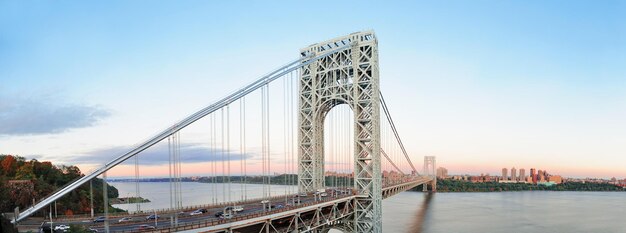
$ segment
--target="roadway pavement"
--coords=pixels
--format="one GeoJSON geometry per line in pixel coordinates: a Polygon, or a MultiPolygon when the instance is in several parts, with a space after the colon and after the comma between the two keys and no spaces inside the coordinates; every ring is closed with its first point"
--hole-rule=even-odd
{"type": "MultiPolygon", "coordinates": [[[[172,213],[157,213],[160,217],[157,222],[145,218],[153,213],[141,214],[126,216],[109,217],[109,229],[111,232],[138,231],[140,225],[145,225],[154,226],[159,229],[164,228],[170,228],[171,224],[172,213]],[[131,221],[121,223],[117,222],[124,217],[132,217],[131,221]]],[[[217,221],[221,218],[214,216],[218,212],[223,212],[226,205],[205,208],[208,210],[206,213],[193,216],[189,214],[197,209],[186,209],[178,213],[178,224],[193,223],[200,223],[208,221],[217,221]]],[[[82,225],[88,228],[94,229],[98,232],[104,232],[104,223],[94,223],[92,219],[68,219],[53,222],[53,226],[62,225],[82,225]]],[[[233,212],[235,216],[263,213],[263,204],[259,201],[242,204],[236,204],[244,207],[244,210],[240,212],[233,212]]],[[[279,208],[284,208],[286,205],[285,197],[272,198],[270,203],[275,206],[273,210],[279,208]]],[[[300,197],[300,205],[315,202],[316,198],[312,193],[308,193],[306,197],[300,197]]],[[[287,201],[287,205],[291,205],[298,199],[291,195],[287,201]]],[[[332,194],[328,193],[328,197],[322,197],[322,200],[329,199],[332,194]]],[[[341,196],[349,196],[352,192],[349,193],[341,196]]],[[[223,220],[226,222],[229,220],[223,220]]]]}

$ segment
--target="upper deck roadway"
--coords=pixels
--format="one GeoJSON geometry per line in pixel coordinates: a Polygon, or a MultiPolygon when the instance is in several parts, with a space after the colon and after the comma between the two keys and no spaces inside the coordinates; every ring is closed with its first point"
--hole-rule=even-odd
{"type": "MultiPolygon", "coordinates": [[[[273,197],[269,200],[273,210],[264,210],[261,199],[256,199],[234,204],[244,207],[243,211],[235,213],[231,219],[217,218],[216,213],[223,212],[225,207],[234,205],[232,204],[214,205],[187,207],[178,211],[178,227],[174,228],[171,224],[172,212],[157,212],[160,218],[156,221],[145,219],[154,212],[147,210],[144,214],[122,215],[115,215],[109,216],[110,232],[232,232],[265,232],[265,228],[271,228],[271,232],[285,232],[297,229],[301,232],[311,231],[317,228],[335,224],[352,213],[352,200],[357,196],[352,189],[329,189],[328,196],[320,197],[310,193],[300,198],[295,194],[273,197]],[[196,215],[190,215],[191,212],[200,208],[206,209],[207,213],[196,215]],[[131,217],[131,221],[121,223],[117,222],[124,217],[131,217]],[[156,229],[140,229],[141,225],[155,226],[156,229]]],[[[431,181],[432,177],[417,177],[403,182],[386,184],[382,191],[384,199],[414,187],[431,181]]],[[[105,232],[103,223],[94,223],[90,217],[60,218],[54,221],[52,225],[81,225],[101,232],[105,232]]]]}

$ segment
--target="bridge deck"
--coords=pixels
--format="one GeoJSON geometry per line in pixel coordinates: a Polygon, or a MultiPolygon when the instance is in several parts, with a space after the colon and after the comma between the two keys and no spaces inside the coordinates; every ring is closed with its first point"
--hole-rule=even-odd
{"type": "MultiPolygon", "coordinates": [[[[155,224],[154,220],[146,220],[146,217],[155,211],[147,211],[143,214],[109,216],[110,230],[114,232],[139,232],[139,226],[145,224],[157,227],[156,232],[171,232],[175,231],[196,232],[220,232],[230,229],[235,229],[239,232],[258,232],[265,227],[270,227],[278,231],[286,231],[296,229],[303,231],[311,230],[322,226],[335,224],[352,213],[352,200],[358,196],[351,192],[347,192],[342,195],[340,194],[320,198],[310,194],[305,197],[300,197],[300,204],[295,203],[295,193],[287,196],[279,196],[271,198],[270,203],[275,206],[271,211],[262,209],[261,199],[249,200],[245,202],[234,204],[244,206],[244,211],[237,213],[230,219],[221,219],[214,214],[233,204],[211,205],[189,207],[179,210],[178,217],[179,222],[178,227],[172,229],[171,221],[172,211],[157,211],[161,218],[155,224]],[[191,216],[190,212],[200,208],[207,209],[207,213],[191,216]],[[117,221],[124,217],[132,217],[132,221],[121,223],[117,221]]],[[[431,177],[419,177],[419,178],[396,184],[386,184],[382,191],[384,199],[417,186],[432,181],[431,177]]],[[[68,218],[60,220],[55,220],[54,224],[77,224],[96,229],[99,233],[104,231],[104,223],[92,223],[91,218],[84,217],[68,218]]]]}

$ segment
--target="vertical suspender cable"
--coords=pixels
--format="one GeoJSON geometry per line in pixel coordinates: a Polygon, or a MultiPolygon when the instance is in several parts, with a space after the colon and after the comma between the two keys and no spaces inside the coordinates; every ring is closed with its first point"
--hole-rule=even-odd
{"type": "Polygon", "coordinates": [[[336,136],[338,143],[336,150],[337,150],[337,154],[338,154],[343,158],[344,158],[345,163],[346,179],[346,187],[347,185],[347,180],[349,177],[348,175],[350,171],[349,170],[349,159],[345,153],[344,152],[342,147],[343,145],[342,141],[344,140],[343,138],[343,134],[344,130],[343,129],[344,125],[342,124],[343,122],[343,111],[340,110],[342,109],[337,109],[336,114],[336,120],[337,124],[336,131],[336,136]]]}
{"type": "Polygon", "coordinates": [[[339,153],[344,157],[345,157],[347,162],[346,161],[347,170],[346,174],[350,174],[350,168],[349,168],[351,159],[350,161],[349,155],[346,152],[345,142],[346,140],[345,134],[347,131],[346,129],[347,125],[345,124],[346,114],[345,108],[341,109],[337,109],[339,110],[339,117],[338,121],[340,126],[338,127],[340,142],[341,143],[339,148],[338,149],[339,153]]]}
{"type": "MultiPolygon", "coordinates": [[[[354,165],[355,159],[352,153],[350,153],[351,151],[351,138],[352,132],[351,117],[352,113],[350,108],[346,108],[346,115],[344,119],[346,120],[345,132],[346,144],[345,146],[346,156],[348,159],[348,167],[349,165],[348,173],[350,174],[354,174],[354,165]]],[[[354,187],[354,176],[349,176],[348,179],[352,181],[349,183],[351,187],[354,187]]]]}
{"type": "MultiPolygon", "coordinates": [[[[348,132],[348,126],[346,121],[348,114],[346,107],[341,109],[339,109],[341,114],[339,119],[341,123],[341,127],[339,128],[339,132],[342,134],[339,136],[341,139],[341,147],[339,148],[341,152],[346,158],[347,163],[346,164],[348,167],[348,171],[346,172],[348,175],[348,180],[350,180],[350,173],[351,175],[350,166],[350,161],[352,161],[348,152],[347,142],[348,138],[346,137],[348,132]]],[[[348,184],[350,183],[349,181],[348,184]]]]}
{"type": "Polygon", "coordinates": [[[218,175],[217,168],[217,134],[216,113],[213,114],[212,123],[212,153],[214,157],[214,159],[212,162],[213,178],[212,176],[213,184],[212,190],[213,192],[213,204],[217,204],[218,202],[217,187],[217,173],[218,175]]]}
{"type": "MultiPolygon", "coordinates": [[[[343,137],[344,129],[345,125],[343,124],[344,122],[344,112],[341,108],[337,108],[336,112],[335,110],[336,116],[336,131],[337,135],[336,136],[337,146],[336,151],[337,149],[337,154],[341,156],[346,159],[347,162],[348,161],[347,156],[345,153],[343,145],[345,138],[343,137]]],[[[347,168],[348,163],[346,162],[346,174],[350,173],[349,172],[347,168]]]]}
{"type": "Polygon", "coordinates": [[[296,146],[296,140],[297,142],[296,136],[294,132],[297,128],[295,124],[296,124],[295,115],[295,108],[293,99],[295,98],[294,91],[294,83],[299,86],[300,74],[297,69],[295,72],[297,81],[293,83],[293,74],[290,81],[292,81],[291,86],[291,90],[289,91],[291,94],[290,101],[291,99],[291,128],[291,144],[290,142],[291,148],[291,171],[294,175],[292,177],[291,184],[293,189],[292,189],[291,193],[294,193],[297,188],[297,179],[298,177],[294,174],[298,174],[296,166],[300,166],[299,164],[297,165],[296,164],[298,161],[295,154],[296,146]]]}
{"type": "Polygon", "coordinates": [[[261,155],[262,165],[262,170],[263,190],[263,197],[265,201],[266,199],[267,190],[266,183],[266,173],[265,168],[266,170],[265,160],[266,146],[265,138],[266,134],[265,133],[266,129],[265,122],[265,86],[261,86],[261,102],[262,100],[261,109],[261,119],[262,123],[261,125],[262,131],[262,135],[261,139],[262,143],[262,151],[261,155]]]}
{"type": "Polygon", "coordinates": [[[239,127],[240,133],[239,131],[240,157],[241,155],[240,162],[240,181],[239,179],[240,185],[240,190],[241,194],[240,197],[240,201],[244,201],[244,195],[243,191],[244,187],[244,183],[243,179],[244,179],[243,173],[244,175],[243,169],[244,171],[244,158],[245,156],[243,152],[243,103],[243,99],[240,99],[239,102],[240,111],[239,112],[240,116],[239,117],[239,127]]]}
{"type": "Polygon", "coordinates": [[[331,186],[336,187],[336,184],[338,173],[335,159],[336,160],[337,156],[335,153],[334,148],[334,144],[335,140],[332,131],[334,128],[334,121],[332,121],[332,118],[330,114],[334,114],[331,112],[329,112],[325,121],[325,123],[328,122],[327,127],[325,124],[326,131],[329,133],[325,133],[328,135],[328,141],[327,146],[328,144],[329,149],[327,149],[329,156],[328,154],[329,159],[328,170],[332,172],[328,173],[332,175],[331,179],[333,181],[331,186]]]}
{"type": "Polygon", "coordinates": [[[268,196],[271,196],[271,181],[270,152],[270,125],[269,116],[270,118],[269,111],[269,102],[270,104],[269,97],[269,84],[266,84],[266,96],[267,94],[266,101],[266,121],[267,121],[266,125],[267,131],[266,130],[267,136],[266,140],[267,146],[267,162],[268,182],[268,196]]]}
{"type": "Polygon", "coordinates": [[[288,125],[289,123],[287,118],[288,104],[288,91],[287,85],[288,87],[287,81],[288,81],[287,77],[283,77],[283,120],[284,126],[283,131],[284,135],[283,136],[283,149],[284,157],[283,164],[284,162],[283,184],[285,199],[285,206],[288,201],[287,195],[288,185],[287,187],[288,172],[287,168],[288,164],[288,142],[287,144],[288,138],[288,125]]]}
{"type": "Polygon", "coordinates": [[[219,201],[218,202],[217,186],[219,182],[218,183],[217,176],[218,172],[217,171],[218,167],[217,166],[218,157],[217,152],[218,154],[217,143],[217,113],[213,113],[213,156],[215,156],[215,158],[213,161],[213,195],[215,199],[213,204],[217,204],[219,201]]]}
{"type": "MultiPolygon", "coordinates": [[[[213,157],[211,160],[210,168],[210,172],[211,192],[211,198],[212,204],[215,204],[215,182],[214,178],[215,174],[215,168],[214,164],[215,164],[213,157]]],[[[210,133],[209,131],[210,139],[210,153],[211,157],[215,156],[214,149],[214,136],[213,134],[215,129],[214,128],[214,113],[209,116],[210,123],[209,121],[210,127],[209,126],[210,133]]]]}
{"type": "Polygon", "coordinates": [[[244,172],[243,171],[244,178],[244,182],[243,180],[244,186],[244,191],[243,189],[244,196],[244,200],[247,200],[247,168],[246,141],[246,123],[245,125],[246,120],[245,113],[246,109],[245,102],[245,97],[246,96],[242,97],[243,109],[242,107],[243,115],[243,129],[242,144],[243,144],[242,148],[243,148],[242,152],[242,156],[244,156],[244,164],[243,168],[244,172]]]}
{"type": "Polygon", "coordinates": [[[181,181],[181,177],[183,173],[182,164],[180,158],[180,130],[177,134],[179,135],[175,136],[178,138],[178,145],[176,148],[176,156],[178,159],[177,165],[178,167],[178,209],[181,209],[183,206],[183,191],[182,187],[183,183],[181,181]]]}
{"type": "Polygon", "coordinates": [[[230,143],[230,111],[229,106],[231,105],[227,105],[226,108],[226,145],[227,161],[228,189],[227,188],[228,194],[228,202],[230,203],[232,199],[231,198],[231,192],[232,194],[231,185],[231,165],[230,160],[231,162],[230,143]]]}
{"type": "MultiPolygon", "coordinates": [[[[178,139],[177,134],[179,133],[177,132],[172,136],[174,136],[173,145],[173,158],[174,186],[174,200],[175,204],[174,206],[176,211],[178,208],[178,165],[177,167],[178,161],[177,154],[178,150],[177,145],[178,147],[178,139]]],[[[176,216],[175,218],[175,224],[176,222],[176,216]]]]}
{"type": "MultiPolygon", "coordinates": [[[[173,189],[172,169],[172,136],[171,136],[169,137],[168,138],[168,150],[169,164],[168,168],[169,172],[170,195],[170,209],[173,210],[174,208],[173,189]]],[[[173,216],[171,216],[170,220],[170,224],[173,225],[173,216]]]]}
{"type": "Polygon", "coordinates": [[[141,194],[140,196],[139,177],[139,155],[135,155],[135,176],[136,200],[135,198],[136,206],[136,212],[137,214],[140,210],[140,200],[141,194]]]}
{"type": "Polygon", "coordinates": [[[221,162],[222,168],[221,173],[222,173],[221,177],[222,195],[222,202],[225,202],[226,198],[225,181],[225,138],[224,140],[225,134],[225,123],[224,112],[224,108],[222,108],[221,111],[221,139],[222,137],[221,144],[221,162]]]}
{"type": "MultiPolygon", "coordinates": [[[[290,99],[290,109],[288,113],[290,114],[289,122],[290,128],[289,127],[290,135],[290,143],[289,141],[290,147],[290,176],[291,180],[290,187],[290,193],[294,193],[296,177],[294,174],[296,173],[294,167],[296,162],[294,158],[294,147],[295,149],[294,140],[294,131],[295,127],[294,118],[294,111],[295,109],[293,105],[294,100],[294,96],[293,92],[294,88],[293,76],[294,72],[291,71],[289,81],[290,79],[289,101],[290,99]]],[[[297,78],[298,76],[297,70],[295,71],[297,78]]]]}
{"type": "MultiPolygon", "coordinates": [[[[329,111],[326,122],[328,122],[328,141],[329,139],[328,145],[329,149],[327,151],[332,155],[331,157],[334,161],[335,165],[333,167],[335,174],[334,173],[335,179],[334,177],[335,181],[339,176],[340,178],[340,169],[341,171],[339,157],[336,152],[335,144],[336,142],[335,138],[335,134],[334,134],[336,126],[336,122],[334,120],[334,113],[333,111],[329,111]]],[[[339,180],[339,183],[341,183],[341,180],[339,180]]]]}

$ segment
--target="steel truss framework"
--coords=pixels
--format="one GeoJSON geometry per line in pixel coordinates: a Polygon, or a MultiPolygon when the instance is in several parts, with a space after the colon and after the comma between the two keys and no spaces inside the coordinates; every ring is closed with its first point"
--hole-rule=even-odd
{"type": "Polygon", "coordinates": [[[299,192],[309,192],[324,187],[324,131],[324,119],[327,113],[334,107],[341,104],[349,104],[354,114],[354,187],[359,195],[355,202],[354,221],[347,225],[353,225],[354,232],[382,232],[381,221],[382,209],[381,205],[382,195],[380,147],[380,103],[378,53],[377,40],[372,31],[355,33],[310,46],[301,50],[301,56],[309,56],[351,43],[351,48],[340,51],[311,63],[301,68],[299,90],[299,174],[299,192]]]}
{"type": "Polygon", "coordinates": [[[331,229],[340,229],[345,232],[355,232],[351,225],[346,223],[351,222],[351,217],[354,217],[355,196],[348,196],[350,197],[341,198],[308,206],[303,206],[300,208],[263,216],[246,220],[222,224],[209,227],[195,229],[181,232],[223,232],[227,233],[243,231],[242,230],[262,233],[309,232],[327,232],[331,229]]]}

